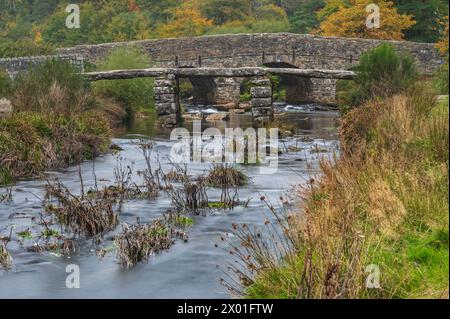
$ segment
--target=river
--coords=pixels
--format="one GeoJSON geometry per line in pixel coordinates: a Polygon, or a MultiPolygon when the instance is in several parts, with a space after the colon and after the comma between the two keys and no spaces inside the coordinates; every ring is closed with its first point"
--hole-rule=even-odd
{"type": "MultiPolygon", "coordinates": [[[[70,256],[62,256],[51,252],[33,253],[26,250],[34,240],[25,240],[22,247],[18,240],[17,232],[29,229],[33,232],[38,231],[38,226],[31,220],[38,217],[41,212],[45,181],[37,179],[19,181],[13,188],[11,202],[0,203],[0,235],[7,236],[14,225],[12,240],[8,245],[13,261],[13,267],[8,271],[0,270],[0,298],[230,298],[230,293],[219,283],[225,263],[234,261],[228,252],[214,246],[221,236],[232,237],[231,228],[232,223],[245,223],[249,225],[261,225],[268,213],[264,203],[259,200],[261,193],[275,202],[284,193],[292,194],[292,186],[306,182],[310,175],[318,172],[318,158],[324,156],[330,156],[338,147],[335,125],[339,114],[334,111],[317,111],[301,108],[291,112],[286,120],[296,126],[296,134],[282,141],[282,146],[295,145],[299,148],[292,152],[284,152],[279,157],[279,168],[275,174],[261,175],[257,166],[244,166],[240,167],[252,179],[250,184],[239,189],[239,196],[242,201],[251,198],[248,207],[237,206],[232,210],[219,210],[203,215],[194,216],[194,225],[188,229],[190,239],[186,242],[179,240],[168,250],[154,256],[146,263],[141,263],[130,269],[123,269],[118,263],[114,253],[108,253],[100,261],[90,241],[80,240],[82,250],[70,256]],[[80,289],[66,289],[66,267],[70,264],[78,265],[80,270],[80,289]],[[309,151],[316,145],[328,152],[315,153],[309,151]]],[[[155,127],[151,119],[146,118],[137,120],[131,125],[116,132],[113,141],[123,149],[119,155],[125,162],[133,164],[135,170],[144,167],[144,162],[136,142],[143,138],[154,140],[163,166],[168,164],[167,156],[174,141],[169,141],[170,130],[155,127]]],[[[141,222],[147,222],[159,216],[172,205],[168,196],[162,195],[153,200],[133,200],[126,202],[120,214],[120,222],[134,223],[139,216],[141,222]]],[[[95,160],[95,172],[100,185],[106,185],[114,180],[113,170],[117,163],[117,155],[105,154],[95,160]]],[[[48,176],[56,176],[74,192],[80,192],[78,165],[53,172],[48,172],[48,176]]],[[[232,115],[229,122],[216,123],[217,128],[250,126],[251,115],[232,115]]],[[[87,187],[94,186],[93,163],[88,161],[81,164],[82,177],[87,187]]],[[[190,174],[201,174],[210,164],[189,164],[190,174]]],[[[185,127],[190,128],[191,123],[185,122],[185,127]]],[[[0,188],[0,194],[4,192],[5,188],[0,188]]]]}

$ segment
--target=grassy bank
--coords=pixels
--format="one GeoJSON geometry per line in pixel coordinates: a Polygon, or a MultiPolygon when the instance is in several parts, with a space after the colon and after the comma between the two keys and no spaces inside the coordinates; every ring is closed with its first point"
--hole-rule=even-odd
{"type": "Polygon", "coordinates": [[[372,100],[346,114],[341,124],[342,156],[334,163],[322,161],[323,176],[318,180],[312,182],[302,195],[305,199],[299,214],[285,229],[293,243],[287,256],[276,262],[261,262],[257,268],[256,275],[245,288],[246,296],[252,298],[435,298],[448,297],[449,275],[449,217],[448,150],[449,146],[448,97],[438,102],[433,91],[426,87],[415,87],[406,93],[380,100],[372,100]],[[367,288],[367,280],[374,285],[380,288],[367,288]],[[379,281],[370,275],[376,275],[379,269],[379,281]]]}
{"type": "Polygon", "coordinates": [[[110,141],[110,135],[109,124],[102,113],[95,111],[84,112],[79,114],[64,115],[31,111],[14,113],[9,119],[0,119],[0,185],[8,184],[21,177],[35,177],[41,175],[45,170],[59,168],[78,163],[86,159],[91,159],[108,149],[110,141]]]}
{"type": "Polygon", "coordinates": [[[59,168],[78,163],[86,159],[91,159],[107,150],[110,141],[109,114],[101,104],[101,100],[92,93],[90,86],[67,62],[49,61],[24,74],[21,74],[12,81],[3,75],[1,82],[0,98],[5,97],[12,106],[12,112],[5,117],[0,119],[0,185],[10,184],[18,178],[40,176],[45,170],[59,168]]]}
{"type": "Polygon", "coordinates": [[[420,79],[410,56],[396,53],[390,45],[382,45],[364,54],[355,70],[355,80],[340,87],[343,113],[340,126],[341,154],[332,160],[321,160],[321,175],[319,179],[311,178],[299,192],[302,202],[300,207],[283,206],[281,211],[271,209],[277,218],[277,223],[265,222],[266,232],[243,225],[235,227],[235,233],[241,242],[241,246],[232,246],[230,253],[236,256],[238,262],[230,268],[238,277],[239,283],[225,281],[228,288],[235,293],[252,298],[448,298],[449,280],[449,116],[448,97],[437,99],[444,86],[449,87],[444,78],[437,87],[436,80],[420,79]]]}

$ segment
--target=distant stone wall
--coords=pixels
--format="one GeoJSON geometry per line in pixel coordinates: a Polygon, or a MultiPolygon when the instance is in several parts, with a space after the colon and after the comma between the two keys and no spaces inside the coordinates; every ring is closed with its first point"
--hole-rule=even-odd
{"type": "Polygon", "coordinates": [[[85,59],[82,55],[76,54],[59,54],[61,55],[41,56],[26,57],[8,58],[4,58],[0,59],[0,68],[6,71],[10,77],[14,77],[21,72],[26,71],[35,66],[43,63],[46,61],[53,59],[62,60],[66,60],[70,62],[77,69],[81,72],[84,72],[84,63],[85,59]]]}
{"type": "Polygon", "coordinates": [[[136,47],[146,54],[155,67],[245,67],[266,65],[277,66],[287,66],[310,69],[314,68],[327,69],[348,69],[357,64],[360,56],[368,50],[384,42],[388,42],[399,50],[410,53],[414,58],[421,74],[432,74],[443,61],[433,44],[406,42],[408,41],[390,41],[350,38],[326,37],[287,33],[266,33],[264,34],[244,34],[204,36],[188,38],[175,38],[109,43],[94,45],[82,45],[70,48],[62,48],[57,51],[61,54],[79,54],[92,63],[103,59],[116,47],[136,47]]]}

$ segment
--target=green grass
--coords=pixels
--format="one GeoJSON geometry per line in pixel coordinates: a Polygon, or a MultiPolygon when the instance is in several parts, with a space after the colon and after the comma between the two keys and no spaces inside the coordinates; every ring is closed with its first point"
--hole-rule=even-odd
{"type": "Polygon", "coordinates": [[[449,115],[448,96],[438,100],[434,106],[426,92],[418,92],[419,96],[413,94],[393,99],[379,100],[357,108],[344,116],[341,134],[343,142],[341,158],[337,164],[323,165],[323,176],[306,198],[302,213],[309,218],[302,229],[310,229],[314,236],[305,235],[301,230],[293,252],[280,261],[266,260],[259,264],[262,268],[250,284],[244,286],[247,298],[297,298],[299,290],[302,298],[323,298],[329,293],[345,298],[439,298],[448,297],[449,275],[449,199],[448,119],[449,115]],[[370,264],[376,264],[380,270],[380,289],[369,289],[365,287],[366,273],[363,269],[370,264]],[[352,253],[355,243],[353,234],[360,234],[361,254],[352,253]],[[306,259],[314,277],[301,277],[306,259]],[[330,265],[338,265],[332,281],[326,282],[330,272],[330,265]],[[339,290],[346,278],[353,278],[345,292],[339,290]],[[342,223],[350,213],[351,217],[346,223],[342,223]],[[309,280],[308,290],[305,286],[305,280],[309,280]],[[349,247],[343,251],[338,247],[349,247]]]}
{"type": "Polygon", "coordinates": [[[94,111],[90,111],[73,115],[69,115],[34,112],[26,112],[14,113],[12,117],[7,119],[0,119],[0,162],[5,164],[0,165],[0,185],[9,184],[18,178],[38,176],[47,169],[75,164],[86,159],[91,159],[108,149],[110,142],[110,133],[109,124],[102,114],[94,111]]]}

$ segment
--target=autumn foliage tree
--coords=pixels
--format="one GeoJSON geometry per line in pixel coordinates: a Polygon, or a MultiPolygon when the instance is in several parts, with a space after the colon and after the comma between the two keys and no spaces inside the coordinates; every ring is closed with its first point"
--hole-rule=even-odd
{"type": "Polygon", "coordinates": [[[185,6],[172,10],[172,16],[171,20],[166,23],[161,25],[157,28],[156,32],[159,37],[172,37],[195,36],[201,35],[205,33],[207,29],[213,25],[213,22],[202,15],[199,10],[194,7],[190,6],[185,6]]]}
{"type": "Polygon", "coordinates": [[[324,11],[318,13],[323,20],[316,32],[317,34],[327,36],[355,37],[362,38],[368,38],[390,40],[400,40],[404,39],[404,35],[403,31],[409,28],[415,24],[412,16],[399,14],[394,6],[392,2],[383,0],[350,0],[337,2],[336,0],[329,0],[331,5],[326,6],[324,9],[328,10],[329,16],[324,15],[324,11]],[[378,27],[369,28],[366,24],[369,14],[366,8],[373,3],[379,7],[380,26],[378,27]]]}
{"type": "Polygon", "coordinates": [[[440,40],[436,43],[436,47],[438,48],[442,55],[448,55],[449,51],[449,16],[446,16],[444,20],[442,20],[438,21],[440,26],[441,26],[441,36],[440,40]]]}

